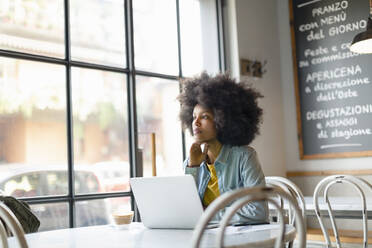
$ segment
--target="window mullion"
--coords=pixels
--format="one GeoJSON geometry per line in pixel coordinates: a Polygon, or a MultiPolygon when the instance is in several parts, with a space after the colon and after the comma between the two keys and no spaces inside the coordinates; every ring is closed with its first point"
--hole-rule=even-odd
{"type": "Polygon", "coordinates": [[[69,224],[70,228],[75,227],[76,222],[75,219],[75,205],[74,198],[75,194],[74,185],[74,178],[73,161],[74,163],[73,154],[73,116],[72,112],[71,81],[71,52],[70,29],[69,2],[69,0],[65,0],[64,3],[65,27],[65,50],[66,70],[66,115],[67,138],[68,170],[68,188],[69,210],[69,224]]]}
{"type": "MultiPolygon", "coordinates": [[[[137,151],[138,143],[137,132],[138,134],[137,128],[136,101],[136,94],[135,85],[136,79],[134,57],[134,44],[133,21],[133,7],[132,0],[126,0],[125,4],[126,26],[127,63],[129,71],[128,76],[127,84],[128,114],[129,143],[130,163],[130,177],[136,177],[137,157],[137,151]]],[[[135,205],[133,195],[131,195],[131,205],[135,212],[135,220],[139,221],[138,214],[138,210],[135,205]]]]}
{"type": "Polygon", "coordinates": [[[224,2],[223,0],[216,0],[216,4],[217,24],[218,39],[219,57],[219,68],[221,72],[225,71],[226,69],[225,53],[224,38],[224,30],[223,25],[224,21],[223,16],[223,9],[222,9],[224,2]]]}
{"type": "MultiPolygon", "coordinates": [[[[177,32],[178,50],[178,54],[179,72],[179,78],[181,78],[183,77],[182,68],[182,60],[181,39],[180,20],[180,13],[179,0],[176,0],[176,4],[177,20],[177,32]]],[[[185,136],[183,131],[181,132],[182,146],[182,157],[184,161],[186,158],[186,154],[185,145],[186,147],[185,140],[185,136]]],[[[181,93],[181,86],[179,83],[179,87],[181,93]]]]}

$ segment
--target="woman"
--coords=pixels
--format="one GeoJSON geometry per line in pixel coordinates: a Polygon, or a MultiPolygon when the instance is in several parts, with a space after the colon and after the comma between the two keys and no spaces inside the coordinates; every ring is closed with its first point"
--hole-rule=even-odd
{"type": "MultiPolygon", "coordinates": [[[[223,74],[212,77],[204,73],[197,77],[184,81],[182,91],[178,98],[181,104],[180,118],[184,128],[189,129],[191,134],[194,138],[194,142],[189,150],[188,158],[184,162],[185,173],[192,175],[195,179],[200,197],[205,208],[220,195],[228,191],[244,187],[265,186],[265,179],[255,151],[252,147],[247,146],[259,132],[259,127],[263,110],[257,106],[257,100],[261,94],[241,83],[237,83],[227,75],[223,74]]],[[[232,221],[236,224],[251,224],[266,223],[268,219],[268,210],[266,202],[255,202],[246,205],[236,213],[232,221]]],[[[214,220],[220,220],[223,215],[224,211],[220,211],[214,220]]]]}

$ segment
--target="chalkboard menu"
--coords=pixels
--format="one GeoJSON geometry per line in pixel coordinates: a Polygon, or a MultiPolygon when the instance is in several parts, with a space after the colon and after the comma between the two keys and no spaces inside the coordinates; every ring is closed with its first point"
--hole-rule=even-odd
{"type": "Polygon", "coordinates": [[[372,155],[372,55],[361,55],[350,52],[349,46],[355,35],[366,30],[369,8],[369,0],[290,0],[292,40],[297,109],[298,134],[301,159],[326,158],[368,156],[372,155]]]}

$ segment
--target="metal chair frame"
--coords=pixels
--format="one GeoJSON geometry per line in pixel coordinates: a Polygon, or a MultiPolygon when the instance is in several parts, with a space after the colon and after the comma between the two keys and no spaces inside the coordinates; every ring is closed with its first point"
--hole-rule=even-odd
{"type": "MultiPolygon", "coordinates": [[[[267,187],[268,186],[275,186],[279,187],[289,194],[295,199],[296,199],[299,207],[300,207],[304,221],[306,227],[306,207],[304,197],[301,191],[296,184],[286,178],[282,177],[272,176],[270,177],[265,177],[267,187]]],[[[294,224],[294,218],[293,211],[291,207],[288,208],[289,224],[294,224]]],[[[284,199],[280,198],[281,207],[284,207],[283,200],[284,199]]]]}
{"type": "Polygon", "coordinates": [[[3,223],[0,218],[0,233],[2,246],[0,247],[7,248],[8,248],[7,235],[7,233],[4,225],[3,224],[3,223]]]}
{"type": "Polygon", "coordinates": [[[359,194],[361,198],[362,209],[363,223],[363,247],[368,247],[368,226],[367,219],[368,221],[366,201],[365,195],[361,186],[364,186],[372,191],[372,185],[365,180],[364,179],[349,175],[333,175],[325,178],[318,183],[314,191],[313,199],[314,203],[315,211],[317,217],[324,237],[326,242],[327,247],[332,247],[332,244],[330,240],[329,234],[325,226],[320,212],[319,203],[319,194],[324,187],[324,199],[327,205],[328,214],[331,222],[332,228],[336,241],[336,247],[341,248],[341,243],[334,216],[332,212],[332,208],[328,196],[329,190],[333,185],[346,183],[354,187],[359,194]]]}
{"type": "Polygon", "coordinates": [[[273,187],[263,187],[243,188],[228,192],[222,195],[214,201],[211,204],[206,210],[200,219],[193,233],[192,240],[192,247],[196,248],[200,246],[201,238],[208,223],[218,211],[222,209],[231,202],[236,200],[225,214],[220,223],[220,229],[217,236],[216,235],[218,247],[223,247],[223,241],[225,228],[236,211],[249,202],[267,200],[271,202],[275,207],[279,209],[281,222],[280,223],[280,234],[276,240],[275,245],[276,248],[284,246],[284,240],[285,226],[282,208],[274,200],[270,199],[279,195],[279,196],[288,201],[289,204],[293,207],[295,214],[296,227],[299,238],[299,248],[305,247],[306,243],[306,231],[303,219],[301,215],[301,212],[296,202],[291,195],[280,188],[275,186],[273,187]]]}
{"type": "MultiPolygon", "coordinates": [[[[4,221],[5,225],[9,228],[11,232],[15,237],[17,239],[19,244],[21,248],[28,248],[28,246],[23,229],[21,225],[14,214],[4,203],[0,202],[0,219],[4,221]]],[[[6,248],[8,247],[7,233],[3,224],[0,221],[0,233],[2,240],[3,247],[6,248]]]]}
{"type": "MultiPolygon", "coordinates": [[[[300,209],[301,209],[302,217],[303,218],[305,227],[306,227],[306,207],[304,197],[301,191],[298,187],[298,186],[288,179],[283,177],[273,176],[269,176],[271,177],[265,177],[266,185],[269,186],[275,186],[279,187],[292,196],[297,202],[300,209]]],[[[295,217],[293,207],[289,206],[288,206],[287,210],[288,216],[288,223],[292,225],[296,224],[295,223],[295,217]]],[[[284,203],[283,199],[279,195],[279,200],[281,208],[284,208],[284,203]]],[[[293,246],[293,241],[292,241],[288,243],[288,248],[292,248],[293,246]]],[[[277,216],[279,219],[279,213],[277,210],[277,216]]]]}

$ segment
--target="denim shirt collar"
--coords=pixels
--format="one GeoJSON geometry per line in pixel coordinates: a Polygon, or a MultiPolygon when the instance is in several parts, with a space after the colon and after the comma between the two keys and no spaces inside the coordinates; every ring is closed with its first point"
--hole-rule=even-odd
{"type": "Polygon", "coordinates": [[[220,166],[225,166],[227,165],[227,161],[231,150],[231,146],[229,145],[223,145],[219,154],[215,162],[215,166],[216,168],[220,166]]]}

